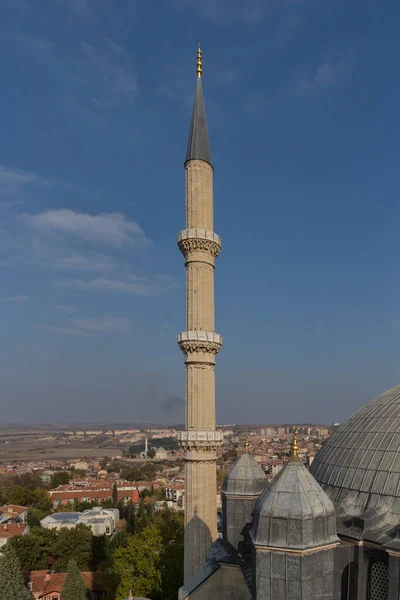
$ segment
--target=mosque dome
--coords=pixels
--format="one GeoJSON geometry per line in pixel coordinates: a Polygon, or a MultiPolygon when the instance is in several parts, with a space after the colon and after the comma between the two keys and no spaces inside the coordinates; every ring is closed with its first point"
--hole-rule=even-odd
{"type": "Polygon", "coordinates": [[[296,460],[292,460],[278,473],[270,485],[259,498],[255,508],[251,533],[252,542],[257,546],[263,546],[301,550],[323,546],[339,542],[336,533],[336,516],[334,506],[328,497],[302,463],[296,460]]]}
{"type": "Polygon", "coordinates": [[[267,481],[265,473],[254,459],[249,453],[245,452],[239,457],[231,467],[228,472],[223,483],[222,492],[227,495],[248,495],[252,496],[261,494],[267,485],[267,481]]]}
{"type": "Polygon", "coordinates": [[[310,471],[329,496],[335,503],[342,506],[347,504],[357,514],[384,501],[394,502],[400,495],[400,385],[387,391],[371,401],[359,410],[336,430],[334,434],[325,442],[317,454],[311,466],[310,471]]]}

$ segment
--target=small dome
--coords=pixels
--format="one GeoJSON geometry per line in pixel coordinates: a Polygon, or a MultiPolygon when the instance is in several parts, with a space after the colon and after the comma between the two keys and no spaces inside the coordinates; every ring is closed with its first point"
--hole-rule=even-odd
{"type": "Polygon", "coordinates": [[[252,542],[256,545],[302,550],[339,542],[336,533],[336,518],[334,506],[322,489],[300,461],[291,461],[280,471],[271,484],[260,497],[256,505],[251,532],[252,542]]]}
{"type": "Polygon", "coordinates": [[[372,500],[375,504],[378,497],[398,498],[400,494],[400,385],[374,399],[359,410],[336,430],[332,436],[325,442],[317,454],[311,466],[310,471],[332,500],[340,502],[352,496],[352,505],[357,507],[359,513],[366,509],[372,500]]]}
{"type": "Polygon", "coordinates": [[[249,453],[244,453],[239,457],[231,467],[228,472],[223,483],[222,492],[227,495],[259,495],[265,489],[267,482],[265,473],[254,459],[249,453]]]}

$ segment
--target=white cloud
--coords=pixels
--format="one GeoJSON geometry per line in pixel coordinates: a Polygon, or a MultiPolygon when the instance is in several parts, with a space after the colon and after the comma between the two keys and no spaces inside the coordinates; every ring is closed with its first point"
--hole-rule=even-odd
{"type": "Polygon", "coordinates": [[[81,329],[70,327],[62,327],[45,324],[36,325],[36,328],[43,329],[51,332],[56,333],[67,335],[77,335],[90,336],[91,334],[81,329]]]}
{"type": "Polygon", "coordinates": [[[84,280],[78,279],[57,281],[54,285],[82,290],[94,290],[110,292],[118,292],[131,294],[151,296],[158,295],[162,292],[169,289],[173,289],[177,287],[177,282],[172,278],[167,276],[141,277],[132,275],[124,279],[118,279],[98,278],[91,280],[84,280]]]}
{"type": "Polygon", "coordinates": [[[70,320],[71,325],[81,330],[91,333],[118,333],[122,335],[130,335],[132,331],[132,323],[130,319],[122,317],[106,316],[98,318],[86,318],[70,320]]]}
{"type": "Polygon", "coordinates": [[[148,245],[149,241],[146,237],[141,227],[135,222],[130,220],[122,213],[103,213],[96,215],[86,214],[63,208],[46,211],[35,215],[24,214],[23,218],[28,225],[42,231],[63,233],[82,238],[88,241],[96,242],[118,246],[129,244],[138,247],[142,247],[148,245]]]}
{"type": "Polygon", "coordinates": [[[59,311],[70,314],[76,312],[77,309],[74,306],[70,305],[57,305],[56,308],[59,311]]]}
{"type": "Polygon", "coordinates": [[[30,297],[29,296],[24,294],[19,294],[21,295],[17,295],[6,298],[8,301],[15,302],[26,302],[30,301],[30,297]]]}
{"type": "Polygon", "coordinates": [[[41,177],[36,173],[32,171],[25,171],[17,168],[4,165],[0,165],[0,198],[10,200],[12,204],[22,203],[24,191],[27,186],[38,185],[49,185],[49,181],[41,177]]]}
{"type": "Polygon", "coordinates": [[[66,324],[61,326],[48,324],[40,324],[35,327],[52,332],[67,335],[75,335],[92,336],[98,334],[108,334],[131,335],[132,331],[132,323],[130,319],[124,317],[104,316],[103,317],[91,318],[69,319],[66,324]]]}
{"type": "Polygon", "coordinates": [[[307,74],[297,74],[295,78],[294,91],[299,95],[305,96],[318,94],[334,87],[345,85],[351,76],[352,68],[351,62],[346,56],[336,60],[323,60],[307,74]]]}
{"type": "Polygon", "coordinates": [[[72,254],[58,258],[49,265],[57,269],[61,269],[81,271],[105,271],[117,268],[117,262],[112,258],[108,256],[89,256],[82,254],[72,254]]]}

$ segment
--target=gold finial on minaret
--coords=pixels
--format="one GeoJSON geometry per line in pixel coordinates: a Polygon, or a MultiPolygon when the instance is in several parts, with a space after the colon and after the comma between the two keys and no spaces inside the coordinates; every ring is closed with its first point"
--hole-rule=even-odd
{"type": "Polygon", "coordinates": [[[197,66],[196,73],[197,71],[197,76],[199,79],[202,75],[202,52],[199,43],[197,54],[197,66]]]}
{"type": "Polygon", "coordinates": [[[249,453],[249,438],[248,434],[246,434],[245,445],[245,453],[249,453]]]}
{"type": "Polygon", "coordinates": [[[298,439],[298,429],[296,428],[294,432],[294,435],[292,444],[291,448],[292,454],[292,459],[297,459],[298,457],[298,447],[297,443],[298,439]]]}

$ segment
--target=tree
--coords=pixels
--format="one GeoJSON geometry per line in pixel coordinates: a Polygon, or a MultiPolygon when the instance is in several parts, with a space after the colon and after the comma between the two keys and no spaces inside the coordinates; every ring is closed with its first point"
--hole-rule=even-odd
{"type": "Polygon", "coordinates": [[[101,459],[100,464],[101,471],[102,470],[104,470],[110,461],[110,457],[106,456],[105,456],[101,459]]]}
{"type": "Polygon", "coordinates": [[[224,481],[225,477],[227,473],[226,469],[220,468],[219,468],[217,472],[217,487],[220,488],[221,488],[224,481]]]}
{"type": "Polygon", "coordinates": [[[118,501],[118,489],[116,483],[114,483],[112,491],[112,495],[113,507],[117,507],[118,501]]]}
{"type": "Polygon", "coordinates": [[[27,522],[30,527],[40,527],[40,521],[50,514],[50,511],[45,511],[41,510],[38,508],[33,508],[33,507],[28,509],[27,518],[27,522]]]}
{"type": "Polygon", "coordinates": [[[123,530],[113,533],[115,534],[111,537],[110,544],[110,549],[111,553],[112,553],[119,548],[124,547],[126,546],[128,542],[128,538],[127,531],[123,530]]]}
{"type": "Polygon", "coordinates": [[[30,490],[18,484],[17,485],[13,485],[8,495],[8,503],[13,504],[20,506],[28,506],[32,503],[33,497],[33,492],[30,490]]]}
{"type": "Polygon", "coordinates": [[[91,565],[91,570],[96,571],[107,563],[110,557],[110,538],[105,535],[99,536],[92,536],[92,550],[91,565]]]}
{"type": "Polygon", "coordinates": [[[51,488],[56,488],[60,485],[65,485],[69,483],[71,478],[70,473],[66,471],[57,471],[52,475],[50,484],[51,488]]]}
{"type": "Polygon", "coordinates": [[[136,532],[136,526],[137,522],[136,517],[135,507],[131,500],[130,500],[124,508],[124,512],[123,512],[125,520],[126,520],[126,529],[128,533],[133,534],[136,532]]]}
{"type": "Polygon", "coordinates": [[[73,558],[68,563],[68,569],[67,574],[61,594],[61,600],[87,600],[88,596],[88,589],[85,585],[76,562],[73,558]]]}
{"type": "Polygon", "coordinates": [[[50,514],[52,506],[52,502],[51,498],[49,494],[46,489],[40,488],[36,488],[32,494],[32,505],[36,508],[42,511],[48,511],[47,514],[50,514]]]}
{"type": "Polygon", "coordinates": [[[177,513],[169,509],[167,505],[162,511],[157,512],[154,516],[154,522],[157,526],[161,534],[162,540],[162,549],[160,555],[160,570],[162,582],[161,586],[162,590],[162,594],[154,597],[158,600],[176,600],[178,593],[178,589],[183,585],[184,549],[184,522],[182,513],[177,513]]]}
{"type": "Polygon", "coordinates": [[[113,558],[112,569],[113,574],[118,583],[116,594],[116,598],[123,598],[128,596],[130,590],[132,590],[134,596],[153,597],[157,594],[161,594],[160,554],[162,550],[162,540],[161,535],[158,529],[154,524],[150,524],[140,533],[130,537],[127,546],[120,548],[114,552],[113,558]]]}
{"type": "Polygon", "coordinates": [[[43,569],[48,569],[52,560],[51,548],[57,537],[57,532],[53,530],[49,530],[38,527],[32,527],[30,535],[16,536],[10,539],[7,544],[13,547],[17,554],[23,571],[43,569]]]}
{"type": "Polygon", "coordinates": [[[91,529],[85,525],[80,524],[71,529],[62,528],[57,534],[56,539],[49,550],[54,559],[52,564],[52,568],[57,571],[66,571],[69,561],[74,558],[80,570],[85,571],[89,570],[90,563],[92,558],[92,539],[93,535],[91,529]]]}
{"type": "Polygon", "coordinates": [[[31,595],[24,584],[24,578],[17,554],[14,548],[7,544],[0,559],[0,600],[30,600],[31,595]]]}

